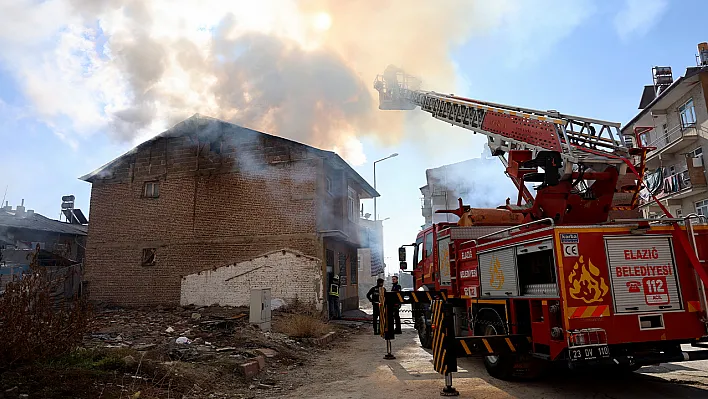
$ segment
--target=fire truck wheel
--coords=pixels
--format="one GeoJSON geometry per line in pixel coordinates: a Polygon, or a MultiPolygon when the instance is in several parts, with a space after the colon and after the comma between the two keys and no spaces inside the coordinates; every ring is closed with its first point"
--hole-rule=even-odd
{"type": "MultiPolygon", "coordinates": [[[[503,380],[509,379],[512,375],[515,362],[514,356],[510,355],[501,355],[497,356],[486,356],[483,358],[485,367],[488,373],[493,377],[503,380]]],[[[495,326],[490,324],[485,327],[484,335],[499,335],[495,326]]]]}
{"type": "Polygon", "coordinates": [[[426,322],[425,316],[421,316],[420,326],[422,326],[418,329],[418,333],[421,344],[422,347],[426,349],[432,349],[432,344],[433,340],[431,328],[426,322]]]}

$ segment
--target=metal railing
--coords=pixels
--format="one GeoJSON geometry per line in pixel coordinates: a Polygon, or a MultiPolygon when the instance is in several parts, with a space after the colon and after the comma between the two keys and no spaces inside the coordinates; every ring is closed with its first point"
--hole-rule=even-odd
{"type": "Polygon", "coordinates": [[[649,156],[660,152],[669,145],[687,136],[694,137],[698,136],[697,126],[694,122],[693,124],[685,125],[680,124],[673,127],[664,132],[660,133],[655,130],[653,132],[659,133],[658,136],[645,145],[648,147],[656,147],[656,150],[649,153],[649,156]]]}

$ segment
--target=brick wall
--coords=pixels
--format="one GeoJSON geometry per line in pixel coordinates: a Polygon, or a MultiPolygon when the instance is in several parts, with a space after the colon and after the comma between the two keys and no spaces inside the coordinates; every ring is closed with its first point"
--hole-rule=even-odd
{"type": "Polygon", "coordinates": [[[322,309],[323,302],[322,289],[322,278],[320,260],[292,250],[283,250],[268,253],[250,260],[186,276],[182,279],[180,304],[185,305],[193,304],[200,306],[218,305],[239,306],[249,306],[250,302],[251,289],[270,288],[272,298],[281,298],[288,304],[296,298],[301,301],[314,304],[318,310],[322,309]]]}
{"type": "Polygon", "coordinates": [[[308,151],[306,146],[248,130],[239,128],[212,137],[203,133],[174,137],[162,137],[140,146],[93,180],[86,258],[86,274],[91,299],[124,305],[177,304],[180,298],[180,281],[182,276],[243,261],[276,249],[291,248],[311,256],[320,256],[322,243],[317,238],[317,186],[323,161],[308,151]],[[145,181],[159,181],[159,198],[144,198],[143,193],[145,181]],[[142,254],[144,248],[156,248],[156,259],[153,265],[142,266],[142,254]]]}

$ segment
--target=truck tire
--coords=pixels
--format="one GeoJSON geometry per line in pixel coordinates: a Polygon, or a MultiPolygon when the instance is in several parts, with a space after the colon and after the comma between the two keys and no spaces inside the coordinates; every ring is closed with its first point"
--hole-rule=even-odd
{"type": "MultiPolygon", "coordinates": [[[[513,369],[516,359],[514,355],[501,355],[497,356],[484,356],[483,361],[488,374],[493,377],[503,380],[508,380],[512,375],[514,370],[513,369]]],[[[499,335],[496,327],[489,323],[484,329],[484,335],[499,335]]]]}
{"type": "Polygon", "coordinates": [[[432,349],[432,345],[433,339],[431,326],[427,322],[425,315],[421,315],[420,319],[418,331],[419,339],[422,347],[426,349],[432,349]]]}

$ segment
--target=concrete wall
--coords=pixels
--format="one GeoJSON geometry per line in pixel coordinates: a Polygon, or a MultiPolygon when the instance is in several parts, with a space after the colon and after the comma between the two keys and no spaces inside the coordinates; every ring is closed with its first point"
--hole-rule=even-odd
{"type": "Polygon", "coordinates": [[[314,304],[318,310],[322,309],[323,303],[320,259],[307,256],[299,252],[287,249],[268,253],[250,260],[210,270],[188,275],[182,278],[180,304],[204,306],[214,305],[229,306],[249,306],[250,302],[251,289],[270,288],[272,299],[279,298],[289,303],[296,298],[301,301],[314,304]]]}

